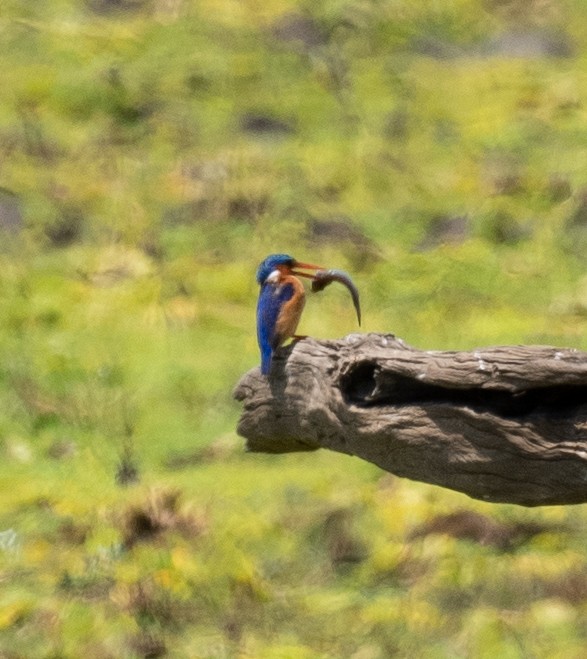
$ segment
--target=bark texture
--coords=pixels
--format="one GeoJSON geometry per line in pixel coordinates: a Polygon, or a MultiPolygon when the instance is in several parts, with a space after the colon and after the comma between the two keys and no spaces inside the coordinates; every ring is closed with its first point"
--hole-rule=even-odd
{"type": "Polygon", "coordinates": [[[325,448],[360,457],[395,475],[454,489],[484,501],[513,503],[530,506],[587,502],[587,352],[539,346],[509,346],[485,348],[466,352],[420,351],[392,335],[354,334],[335,341],[302,340],[277,352],[269,378],[265,378],[257,368],[245,374],[235,389],[235,398],[245,405],[238,427],[250,451],[277,453],[325,448]]]}

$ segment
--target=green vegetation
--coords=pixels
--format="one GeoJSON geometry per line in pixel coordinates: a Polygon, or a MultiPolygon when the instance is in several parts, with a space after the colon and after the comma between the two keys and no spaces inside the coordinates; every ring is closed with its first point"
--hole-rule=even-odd
{"type": "MultiPolygon", "coordinates": [[[[402,481],[349,457],[323,453],[271,457],[245,454],[234,431],[239,411],[230,394],[240,375],[258,363],[254,326],[255,266],[267,253],[286,250],[301,259],[349,270],[361,291],[366,331],[392,331],[419,348],[460,349],[496,343],[543,343],[587,349],[587,241],[586,4],[581,0],[325,0],[57,0],[45,3],[4,0],[0,17],[3,64],[0,109],[0,657],[11,658],[180,657],[282,659],[422,657],[579,658],[587,642],[587,515],[582,507],[528,509],[484,504],[438,488],[402,481]]],[[[309,300],[300,331],[318,337],[337,337],[356,330],[347,294],[334,288],[309,300]]]]}

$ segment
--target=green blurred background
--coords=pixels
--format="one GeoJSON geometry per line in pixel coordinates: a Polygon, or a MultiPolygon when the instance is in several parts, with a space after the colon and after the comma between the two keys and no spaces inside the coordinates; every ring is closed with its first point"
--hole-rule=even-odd
{"type": "MultiPolygon", "coordinates": [[[[365,331],[392,332],[423,349],[461,349],[500,343],[542,343],[586,349],[587,298],[587,4],[580,0],[109,0],[0,1],[0,401],[0,654],[1,658],[240,657],[275,659],[426,657],[584,658],[587,641],[587,516],[582,506],[531,509],[483,504],[446,490],[400,480],[347,456],[323,453],[277,456],[246,455],[235,431],[239,410],[230,393],[241,375],[259,363],[254,324],[256,264],[268,253],[286,251],[300,259],[349,270],[361,291],[365,331]]],[[[319,338],[336,338],[356,330],[353,309],[343,288],[333,287],[309,300],[299,331],[319,338]]]]}

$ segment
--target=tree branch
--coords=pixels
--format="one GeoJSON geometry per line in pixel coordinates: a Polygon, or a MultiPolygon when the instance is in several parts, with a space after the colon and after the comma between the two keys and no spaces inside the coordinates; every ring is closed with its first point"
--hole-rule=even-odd
{"type": "Polygon", "coordinates": [[[277,453],[325,448],[362,458],[394,474],[456,490],[485,501],[513,503],[530,506],[587,502],[587,352],[538,346],[502,346],[466,352],[419,351],[392,335],[354,334],[335,341],[302,340],[277,352],[270,377],[265,379],[257,368],[245,374],[234,391],[235,398],[245,404],[238,428],[250,451],[277,453]]]}

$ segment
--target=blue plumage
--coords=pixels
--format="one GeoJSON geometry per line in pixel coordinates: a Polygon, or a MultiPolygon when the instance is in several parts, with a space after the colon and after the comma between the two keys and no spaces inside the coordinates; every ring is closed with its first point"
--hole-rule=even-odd
{"type": "Polygon", "coordinates": [[[257,306],[257,335],[261,353],[261,371],[265,376],[269,373],[273,351],[278,347],[281,338],[276,332],[276,326],[280,311],[284,303],[291,299],[294,293],[294,289],[291,284],[287,284],[280,286],[276,286],[269,283],[262,284],[257,306]]]}

